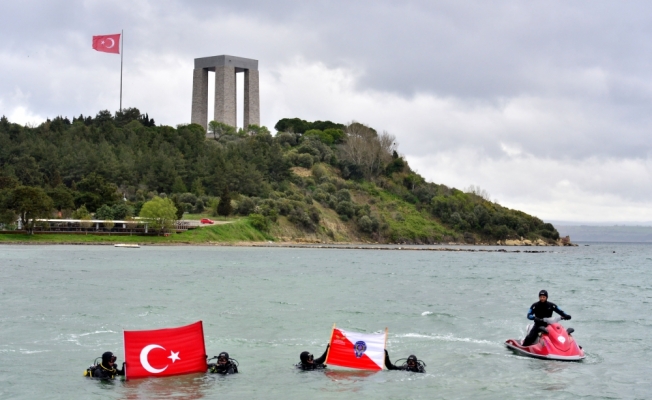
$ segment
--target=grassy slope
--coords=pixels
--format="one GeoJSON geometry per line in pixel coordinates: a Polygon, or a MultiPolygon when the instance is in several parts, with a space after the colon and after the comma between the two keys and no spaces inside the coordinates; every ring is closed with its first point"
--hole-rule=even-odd
{"type": "Polygon", "coordinates": [[[198,244],[212,242],[266,241],[275,239],[271,236],[261,232],[252,227],[247,219],[243,218],[231,224],[208,226],[177,234],[173,234],[168,237],[160,236],[124,236],[55,234],[39,234],[35,235],[17,234],[0,234],[0,243],[22,242],[27,243],[86,243],[90,244],[97,243],[142,243],[154,244],[177,243],[198,244]]]}

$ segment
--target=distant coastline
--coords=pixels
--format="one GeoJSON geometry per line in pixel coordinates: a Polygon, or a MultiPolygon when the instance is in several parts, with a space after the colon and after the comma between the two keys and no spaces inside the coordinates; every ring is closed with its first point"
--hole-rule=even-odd
{"type": "Polygon", "coordinates": [[[652,226],[641,226],[619,225],[608,226],[594,225],[571,225],[565,226],[561,224],[554,225],[558,230],[561,236],[570,236],[573,242],[600,242],[623,243],[652,243],[652,226]]]}

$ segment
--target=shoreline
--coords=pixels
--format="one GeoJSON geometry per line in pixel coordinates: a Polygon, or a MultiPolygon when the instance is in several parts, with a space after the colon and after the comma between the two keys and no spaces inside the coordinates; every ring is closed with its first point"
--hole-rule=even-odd
{"type": "MultiPolygon", "coordinates": [[[[244,247],[267,248],[325,249],[342,250],[370,250],[393,251],[432,251],[465,252],[510,253],[547,253],[553,250],[524,250],[520,249],[510,250],[503,247],[559,247],[557,246],[530,246],[466,244],[416,245],[395,245],[360,243],[345,243],[323,244],[292,242],[271,243],[267,242],[210,242],[202,243],[180,242],[173,242],[169,243],[129,243],[136,244],[142,247],[204,246],[223,247],[244,247]],[[500,247],[495,249],[486,247],[500,247]]],[[[106,246],[115,246],[118,242],[27,242],[23,241],[9,242],[0,242],[0,246],[5,245],[17,245],[34,246],[43,245],[106,246]]]]}

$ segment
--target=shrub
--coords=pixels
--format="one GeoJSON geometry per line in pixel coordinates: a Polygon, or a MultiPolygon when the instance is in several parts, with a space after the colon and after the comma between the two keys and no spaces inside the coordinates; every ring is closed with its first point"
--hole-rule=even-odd
{"type": "Polygon", "coordinates": [[[113,212],[112,208],[108,205],[104,204],[96,211],[95,216],[96,219],[107,220],[112,220],[114,219],[113,212]]]}
{"type": "Polygon", "coordinates": [[[314,161],[313,157],[309,154],[301,154],[297,157],[296,164],[297,165],[306,168],[311,168],[313,165],[314,161]]]}
{"type": "Polygon", "coordinates": [[[349,218],[353,217],[355,214],[355,209],[354,204],[348,201],[342,201],[338,203],[336,207],[336,211],[338,214],[347,216],[349,218]]]}
{"type": "Polygon", "coordinates": [[[266,217],[260,214],[255,213],[251,213],[248,217],[250,222],[253,227],[261,231],[267,231],[269,227],[269,222],[266,217]]]}
{"type": "Polygon", "coordinates": [[[199,199],[197,199],[195,206],[193,210],[194,213],[202,213],[205,209],[205,205],[203,201],[199,199]]]}
{"type": "Polygon", "coordinates": [[[250,198],[249,197],[245,197],[238,203],[237,207],[236,212],[241,215],[245,215],[243,216],[249,215],[253,213],[256,206],[254,201],[250,198]]]}
{"type": "Polygon", "coordinates": [[[349,190],[345,189],[342,189],[338,191],[337,190],[336,197],[338,201],[338,202],[347,201],[347,202],[351,202],[351,195],[349,190]]]}
{"type": "Polygon", "coordinates": [[[366,215],[361,217],[358,221],[358,226],[360,230],[366,233],[371,233],[378,229],[378,222],[375,220],[371,220],[373,219],[366,215]]]}

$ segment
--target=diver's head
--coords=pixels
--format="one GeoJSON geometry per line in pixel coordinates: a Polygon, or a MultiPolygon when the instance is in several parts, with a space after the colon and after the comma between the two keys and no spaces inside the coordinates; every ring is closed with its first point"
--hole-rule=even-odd
{"type": "Polygon", "coordinates": [[[229,354],[226,352],[221,352],[218,356],[217,363],[223,365],[228,363],[229,359],[229,354]]]}
{"type": "Polygon", "coordinates": [[[548,292],[545,290],[541,290],[539,293],[539,298],[540,302],[546,302],[548,297],[548,292]]]}
{"type": "Polygon", "coordinates": [[[300,359],[302,364],[312,364],[314,361],[314,356],[310,353],[306,351],[305,351],[300,354],[300,359]]]}
{"type": "Polygon", "coordinates": [[[417,366],[418,360],[416,356],[414,355],[410,355],[407,359],[407,363],[408,367],[413,368],[417,366]]]}
{"type": "Polygon", "coordinates": [[[106,352],[102,354],[102,364],[104,364],[106,366],[110,366],[114,364],[116,360],[116,358],[112,352],[106,352]]]}

